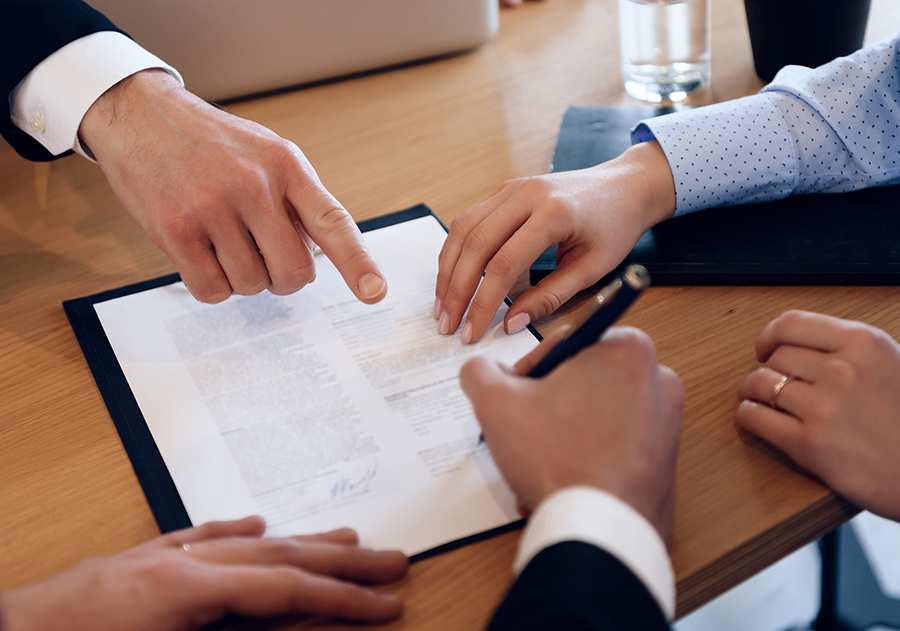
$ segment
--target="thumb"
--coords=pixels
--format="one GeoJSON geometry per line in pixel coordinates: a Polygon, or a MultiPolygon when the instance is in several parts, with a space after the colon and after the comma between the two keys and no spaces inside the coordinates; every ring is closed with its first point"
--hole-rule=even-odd
{"type": "Polygon", "coordinates": [[[563,325],[547,337],[544,338],[541,343],[526,355],[517,361],[514,368],[517,374],[524,376],[528,374],[556,345],[562,341],[565,336],[571,329],[571,325],[563,325]]]}
{"type": "Polygon", "coordinates": [[[479,356],[468,360],[462,367],[460,375],[460,382],[464,392],[471,402],[479,422],[485,430],[492,420],[500,418],[502,411],[509,408],[510,399],[515,396],[516,382],[522,379],[509,367],[497,361],[479,356]]]}
{"type": "Polygon", "coordinates": [[[377,303],[386,296],[387,286],[383,273],[373,258],[355,222],[339,202],[316,179],[290,183],[287,190],[288,200],[297,211],[302,227],[335,265],[348,287],[358,299],[367,304],[377,303]]]}

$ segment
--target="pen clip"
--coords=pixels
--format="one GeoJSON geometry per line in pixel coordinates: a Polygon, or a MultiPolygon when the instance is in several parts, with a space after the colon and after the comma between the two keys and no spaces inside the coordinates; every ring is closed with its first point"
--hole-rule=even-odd
{"type": "Polygon", "coordinates": [[[642,265],[632,264],[627,267],[620,277],[616,278],[591,299],[590,304],[582,310],[569,332],[565,335],[564,339],[568,339],[572,334],[580,329],[598,310],[611,301],[626,283],[632,289],[639,292],[646,288],[650,283],[650,277],[648,271],[642,265]]]}
{"type": "Polygon", "coordinates": [[[582,310],[577,319],[567,333],[564,339],[566,339],[583,325],[601,308],[618,293],[623,284],[622,278],[616,278],[595,296],[591,300],[590,304],[582,310]]]}

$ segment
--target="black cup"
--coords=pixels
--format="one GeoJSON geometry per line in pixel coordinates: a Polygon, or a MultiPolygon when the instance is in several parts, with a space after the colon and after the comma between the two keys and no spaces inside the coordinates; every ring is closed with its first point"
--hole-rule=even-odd
{"type": "Polygon", "coordinates": [[[871,0],[744,0],[756,72],[765,81],[770,81],[783,66],[792,64],[815,67],[858,50],[862,46],[871,0]]]}

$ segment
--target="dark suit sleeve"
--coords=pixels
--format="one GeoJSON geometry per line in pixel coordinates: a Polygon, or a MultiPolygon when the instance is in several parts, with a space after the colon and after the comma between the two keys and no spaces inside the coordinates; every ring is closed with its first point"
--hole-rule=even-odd
{"type": "Polygon", "coordinates": [[[63,46],[81,37],[100,31],[120,31],[106,17],[79,0],[0,0],[0,133],[20,155],[30,160],[45,161],[55,158],[43,146],[13,124],[11,118],[9,94],[28,73],[45,58],[63,46]]]}
{"type": "Polygon", "coordinates": [[[669,631],[669,626],[658,604],[642,582],[616,558],[607,552],[590,544],[578,542],[564,542],[541,551],[524,569],[496,613],[489,627],[489,631],[669,631]]]}

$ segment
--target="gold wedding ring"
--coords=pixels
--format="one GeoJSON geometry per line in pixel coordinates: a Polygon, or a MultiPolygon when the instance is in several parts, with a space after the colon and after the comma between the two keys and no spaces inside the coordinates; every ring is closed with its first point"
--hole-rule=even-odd
{"type": "Polygon", "coordinates": [[[780,409],[777,405],[777,398],[780,393],[786,384],[793,380],[793,378],[786,375],[783,375],[779,381],[775,385],[769,400],[769,404],[773,409],[780,410],[780,409]]]}

